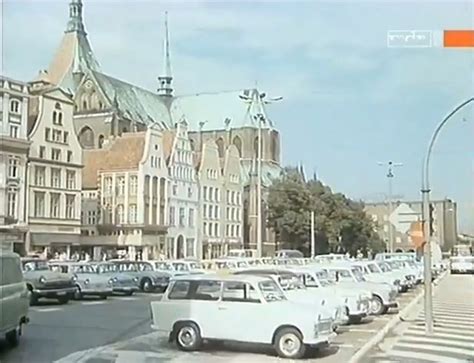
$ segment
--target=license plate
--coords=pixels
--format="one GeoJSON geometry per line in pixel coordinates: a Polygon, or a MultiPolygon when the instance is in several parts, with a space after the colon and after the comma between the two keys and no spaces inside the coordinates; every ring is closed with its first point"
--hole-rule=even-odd
{"type": "Polygon", "coordinates": [[[66,292],[58,292],[57,295],[60,296],[65,296],[66,294],[66,292]]]}

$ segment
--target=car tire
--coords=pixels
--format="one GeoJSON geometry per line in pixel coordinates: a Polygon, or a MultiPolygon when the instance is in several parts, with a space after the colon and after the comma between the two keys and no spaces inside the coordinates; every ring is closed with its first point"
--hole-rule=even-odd
{"type": "Polygon", "coordinates": [[[201,347],[202,343],[202,339],[199,327],[195,323],[191,322],[181,323],[176,329],[175,340],[178,348],[183,351],[196,351],[201,347]]]}
{"type": "Polygon", "coordinates": [[[127,296],[132,296],[134,293],[134,291],[127,291],[129,292],[125,292],[124,295],[127,296]]]}
{"type": "Polygon", "coordinates": [[[100,299],[105,300],[108,298],[108,295],[100,295],[100,299]]]}
{"type": "Polygon", "coordinates": [[[68,303],[70,299],[70,298],[67,294],[66,296],[62,296],[57,299],[59,303],[63,305],[68,303]]]}
{"type": "Polygon", "coordinates": [[[363,318],[360,316],[350,316],[349,319],[349,324],[359,324],[361,323],[363,318]]]}
{"type": "Polygon", "coordinates": [[[274,348],[279,357],[287,359],[301,359],[304,355],[306,350],[306,346],[304,345],[302,337],[300,333],[297,329],[293,328],[284,328],[279,330],[276,334],[274,342],[274,348]]]}
{"type": "Polygon", "coordinates": [[[83,295],[81,290],[79,286],[76,286],[76,291],[75,291],[73,296],[75,300],[81,300],[83,299],[83,295]]]}
{"type": "Polygon", "coordinates": [[[142,291],[147,292],[151,292],[153,289],[152,281],[148,278],[144,278],[141,282],[140,287],[142,291]]]}
{"type": "Polygon", "coordinates": [[[381,315],[387,312],[387,308],[384,305],[382,299],[378,296],[374,296],[373,303],[373,304],[375,307],[376,308],[371,307],[371,313],[374,315],[381,315]]]}
{"type": "Polygon", "coordinates": [[[15,347],[18,346],[20,338],[20,329],[18,328],[6,333],[5,338],[8,343],[11,347],[15,347]]]}

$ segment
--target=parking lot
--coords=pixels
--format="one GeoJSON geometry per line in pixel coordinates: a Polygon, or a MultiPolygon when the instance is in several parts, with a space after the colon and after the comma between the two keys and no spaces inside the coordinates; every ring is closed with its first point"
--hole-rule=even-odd
{"type": "MultiPolygon", "coordinates": [[[[160,298],[162,294],[150,293],[139,293],[131,297],[114,296],[104,300],[90,298],[82,301],[73,301],[65,305],[59,305],[54,301],[50,302],[46,300],[39,305],[31,308],[31,322],[27,327],[19,347],[12,350],[3,345],[1,348],[2,362],[51,362],[55,361],[99,363],[114,362],[181,362],[220,362],[224,361],[239,362],[271,362],[279,360],[271,349],[243,344],[226,344],[224,349],[214,345],[207,345],[201,352],[187,353],[181,352],[167,342],[167,337],[151,332],[149,302],[160,298]]],[[[309,353],[307,360],[324,363],[334,362],[345,362],[396,314],[398,310],[391,310],[387,315],[366,318],[361,324],[339,327],[339,333],[331,347],[309,353]]],[[[420,291],[420,287],[398,296],[401,309],[407,305],[420,291]]]]}

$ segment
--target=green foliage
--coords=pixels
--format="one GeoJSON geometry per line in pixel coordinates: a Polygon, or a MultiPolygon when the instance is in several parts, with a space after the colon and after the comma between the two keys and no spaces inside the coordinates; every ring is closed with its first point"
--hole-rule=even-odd
{"type": "Polygon", "coordinates": [[[267,220],[275,231],[281,248],[294,248],[309,253],[310,243],[310,214],[313,210],[315,214],[315,236],[317,253],[326,253],[332,251],[348,252],[352,255],[356,255],[358,250],[365,254],[369,249],[374,253],[384,249],[383,243],[374,230],[373,222],[365,213],[363,203],[352,200],[340,193],[333,193],[330,187],[315,179],[306,181],[296,168],[286,168],[279,179],[274,181],[269,190],[267,220]]]}

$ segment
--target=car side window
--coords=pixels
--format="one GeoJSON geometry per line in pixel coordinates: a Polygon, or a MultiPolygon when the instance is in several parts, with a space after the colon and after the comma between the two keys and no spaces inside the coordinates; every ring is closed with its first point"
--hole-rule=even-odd
{"type": "Polygon", "coordinates": [[[257,292],[253,287],[253,286],[247,283],[239,282],[225,282],[224,287],[222,301],[233,302],[261,303],[259,296],[257,292]]]}
{"type": "Polygon", "coordinates": [[[168,295],[168,299],[173,300],[179,300],[188,299],[188,295],[190,288],[190,282],[188,281],[176,281],[173,285],[172,289],[168,295]]]}
{"type": "Polygon", "coordinates": [[[220,281],[206,280],[199,281],[195,281],[195,288],[191,290],[191,298],[195,300],[204,300],[215,301],[219,300],[220,296],[221,287],[222,283],[220,281]]]}

